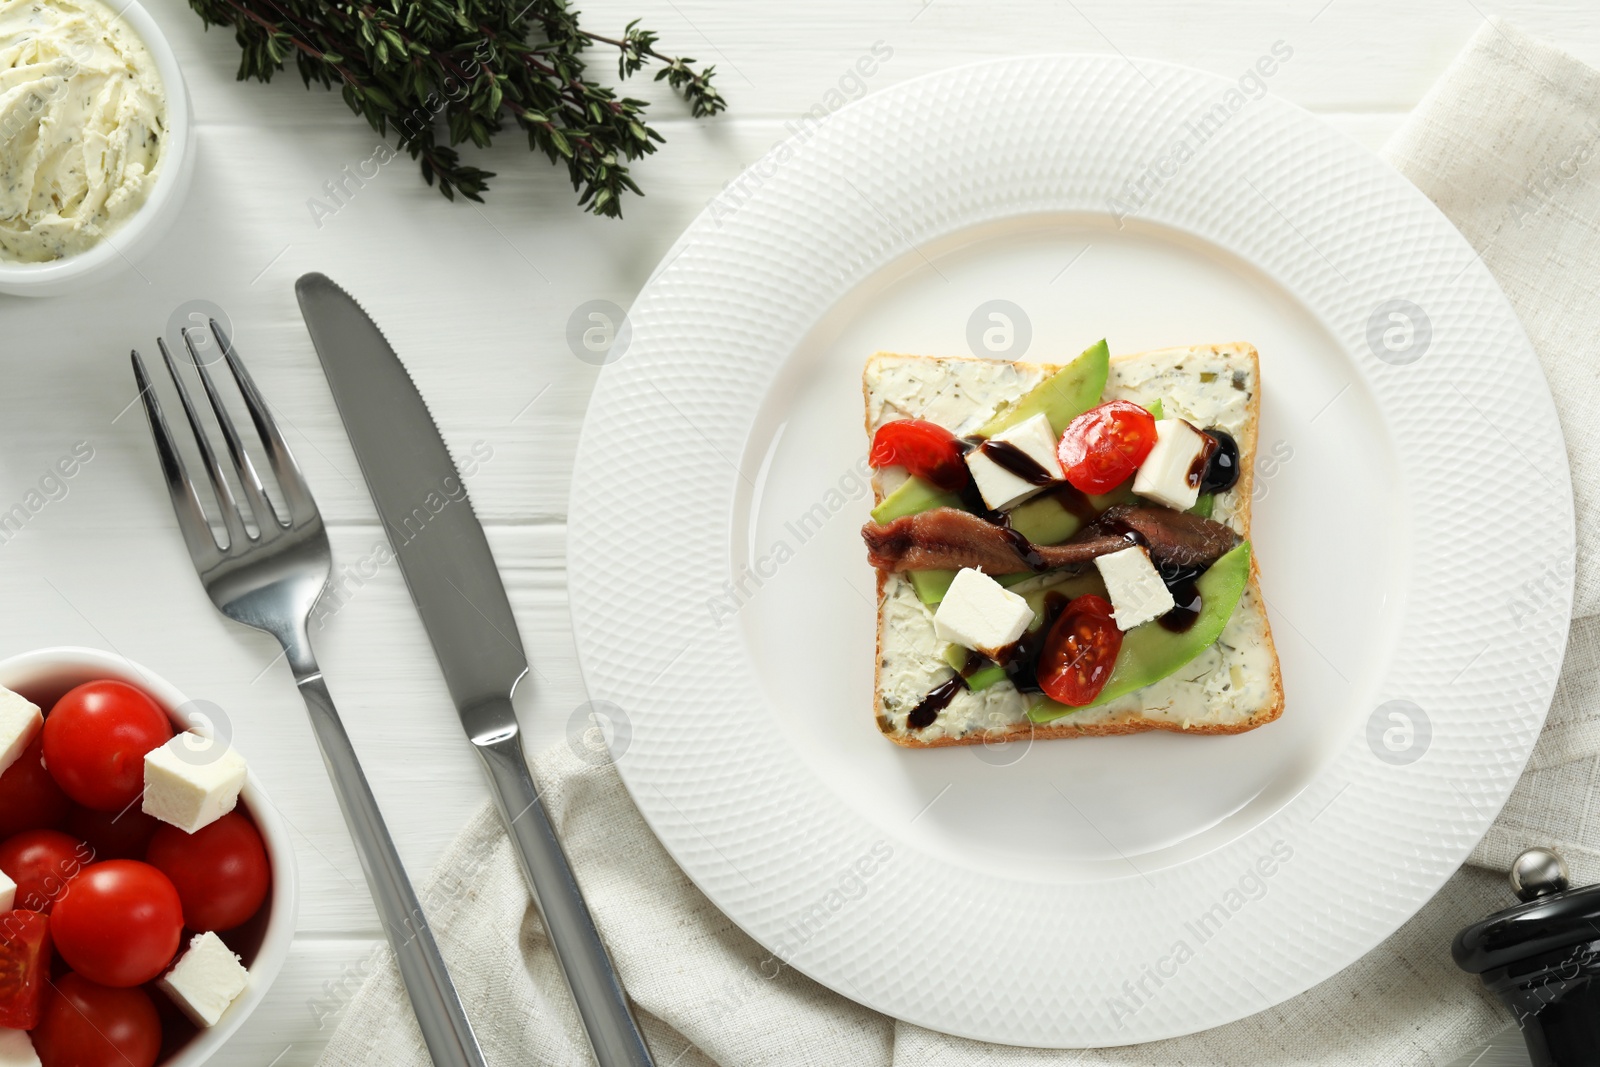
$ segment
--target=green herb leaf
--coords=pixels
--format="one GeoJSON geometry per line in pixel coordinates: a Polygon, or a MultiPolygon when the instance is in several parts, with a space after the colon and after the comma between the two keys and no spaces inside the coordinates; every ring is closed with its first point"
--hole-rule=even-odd
{"type": "Polygon", "coordinates": [[[615,50],[622,80],[655,63],[657,74],[684,98],[693,117],[710,117],[727,108],[713,84],[714,67],[697,68],[693,59],[658,52],[656,34],[630,21],[619,39],[589,33],[563,0],[504,3],[499,0],[391,0],[353,4],[345,0],[189,0],[205,23],[231,28],[242,53],[237,78],[269,82],[291,57],[304,84],[338,89],[347,107],[382,135],[394,128],[401,148],[417,161],[424,181],[453,201],[456,194],[477,202],[495,174],[462,163],[454,147],[468,142],[487,148],[497,133],[515,124],[525,130],[531,149],[566,167],[580,206],[598,215],[620,217],[624,194],[642,195],[627,164],[655,151],[664,138],[646,119],[647,102],[624,97],[589,77],[584,51],[595,45],[615,50]]]}

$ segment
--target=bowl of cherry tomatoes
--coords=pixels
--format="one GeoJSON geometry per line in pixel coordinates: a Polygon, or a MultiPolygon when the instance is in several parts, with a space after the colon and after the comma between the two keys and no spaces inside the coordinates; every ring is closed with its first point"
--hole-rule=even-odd
{"type": "Polygon", "coordinates": [[[87,648],[59,646],[0,660],[0,686],[38,706],[44,719],[0,779],[0,884],[16,883],[11,910],[0,912],[0,1062],[39,1063],[44,1067],[193,1067],[205,1061],[254,1011],[281,968],[292,942],[297,905],[295,869],[286,826],[250,772],[228,812],[202,811],[193,832],[145,813],[145,754],[189,739],[214,738],[215,723],[166,680],[120,656],[87,648]]]}

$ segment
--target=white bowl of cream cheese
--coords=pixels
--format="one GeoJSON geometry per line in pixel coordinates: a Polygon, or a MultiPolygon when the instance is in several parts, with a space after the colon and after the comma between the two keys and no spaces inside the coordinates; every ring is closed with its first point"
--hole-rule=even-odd
{"type": "Polygon", "coordinates": [[[175,56],[152,17],[135,1],[120,12],[98,0],[0,0],[0,293],[50,296],[127,269],[156,242],[178,213],[192,174],[191,117],[186,89],[175,56]]]}

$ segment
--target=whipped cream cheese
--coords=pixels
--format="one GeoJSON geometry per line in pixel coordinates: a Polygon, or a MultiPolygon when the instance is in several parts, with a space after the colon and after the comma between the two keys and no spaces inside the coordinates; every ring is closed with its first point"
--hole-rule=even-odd
{"type": "Polygon", "coordinates": [[[166,133],[166,95],[152,55],[127,22],[97,0],[0,0],[0,258],[21,262],[45,262],[80,253],[111,234],[144,203],[159,176],[166,133]]]}

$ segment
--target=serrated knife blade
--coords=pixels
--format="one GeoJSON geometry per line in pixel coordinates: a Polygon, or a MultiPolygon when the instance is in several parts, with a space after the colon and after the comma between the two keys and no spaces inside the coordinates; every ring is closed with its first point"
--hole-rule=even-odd
{"type": "Polygon", "coordinates": [[[296,283],[301,309],[378,513],[441,666],[452,697],[465,719],[473,714],[484,721],[466,723],[470,734],[506,728],[504,701],[529,668],[516,622],[481,524],[476,519],[462,479],[422,397],[379,328],[353,299],[324,275],[308,274],[296,283]]]}
{"type": "Polygon", "coordinates": [[[468,736],[483,759],[510,836],[523,864],[535,903],[589,1035],[600,1067],[648,1067],[653,1061],[527,768],[510,697],[529,667],[509,601],[482,528],[473,511],[464,484],[423,399],[383,333],[353,298],[323,274],[302,275],[295,285],[300,307],[361,469],[468,736]]]}

